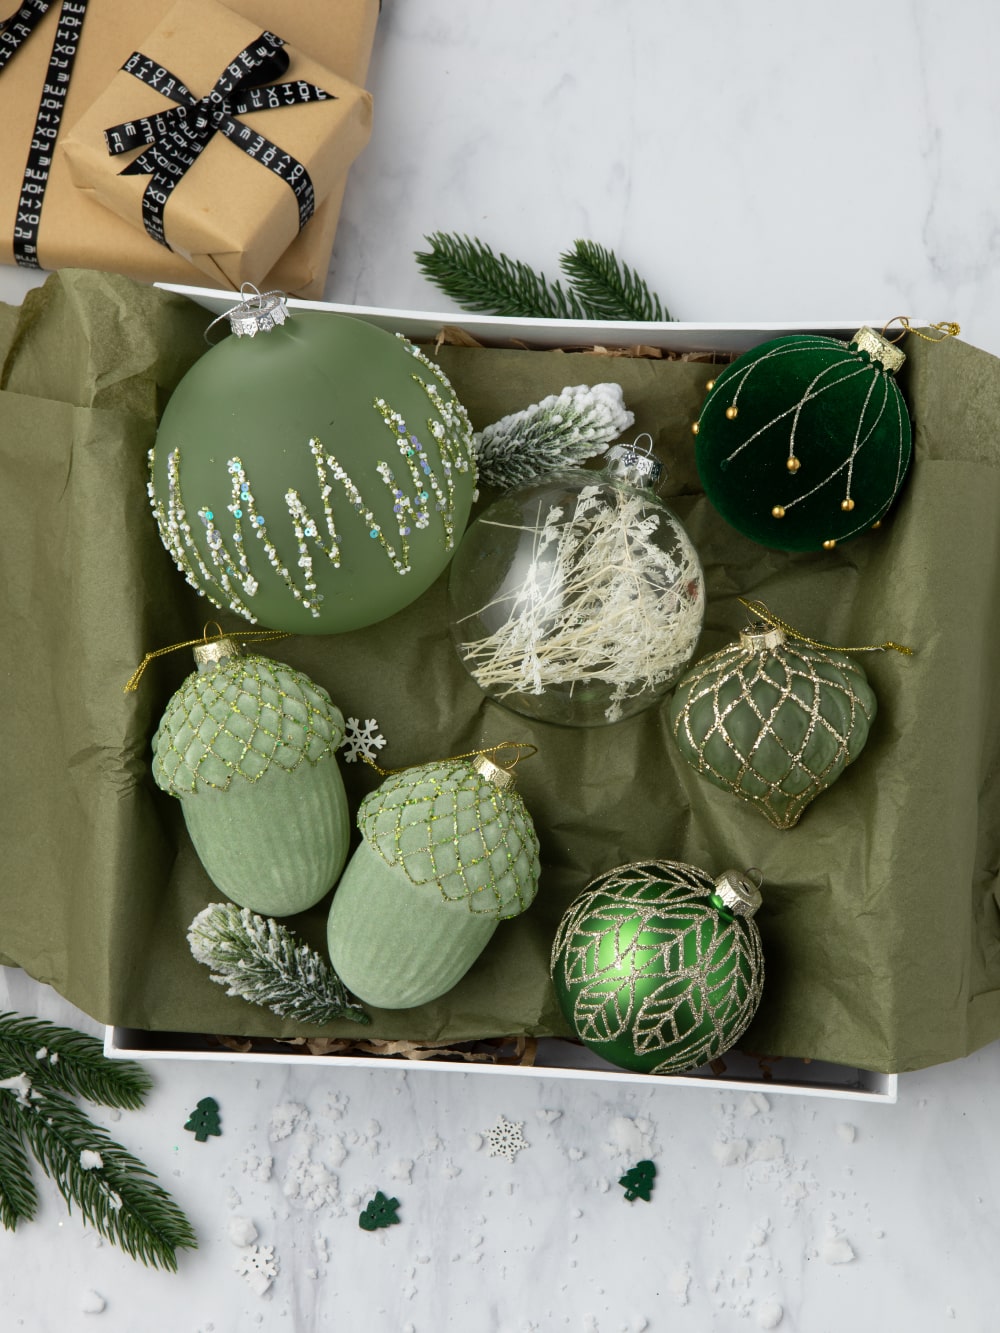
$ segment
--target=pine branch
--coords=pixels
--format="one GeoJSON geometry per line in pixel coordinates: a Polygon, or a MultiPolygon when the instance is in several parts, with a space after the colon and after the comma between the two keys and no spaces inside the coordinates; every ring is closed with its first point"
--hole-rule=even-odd
{"type": "Polygon", "coordinates": [[[465,309],[507,316],[556,319],[583,319],[586,314],[573,292],[564,290],[558,281],[554,283],[522,262],[494,252],[489,245],[477,239],[453,233],[437,232],[425,237],[431,248],[426,252],[416,252],[415,257],[422,272],[448,296],[465,309]]]}
{"type": "Polygon", "coordinates": [[[148,1072],[134,1062],[109,1060],[104,1055],[100,1043],[96,1038],[74,1030],[56,1026],[46,1021],[5,1012],[0,1014],[0,1079],[24,1072],[34,1084],[44,1083],[47,1087],[103,1105],[124,1109],[139,1109],[152,1085],[148,1072]]]}
{"type": "Polygon", "coordinates": [[[339,977],[317,952],[298,942],[285,926],[230,903],[211,904],[194,918],[188,930],[188,941],[194,958],[212,969],[211,980],[227,987],[227,994],[270,1008],[274,1013],[303,1022],[321,1024],[340,1018],[366,1024],[370,1021],[364,1009],[350,998],[339,977]]]}
{"type": "Polygon", "coordinates": [[[15,1098],[0,1091],[0,1222],[6,1230],[14,1230],[18,1222],[32,1220],[37,1207],[37,1195],[31,1178],[29,1163],[18,1130],[15,1098]]]}
{"type": "Polygon", "coordinates": [[[619,262],[612,252],[595,242],[577,239],[572,249],[560,255],[560,264],[581,304],[591,318],[601,320],[655,322],[668,321],[670,317],[658,298],[634,270],[619,262]]]}
{"type": "Polygon", "coordinates": [[[625,408],[621,387],[613,382],[592,386],[581,385],[568,388],[520,411],[504,417],[473,437],[479,478],[485,484],[500,488],[509,488],[563,467],[578,466],[588,459],[602,453],[634,423],[634,414],[625,408]]]}
{"type": "Polygon", "coordinates": [[[145,1264],[177,1271],[176,1249],[196,1247],[196,1238],[188,1220],[146,1167],[101,1128],[93,1124],[81,1108],[63,1096],[33,1087],[24,1099],[3,1092],[5,1129],[20,1144],[25,1142],[46,1174],[54,1181],[71,1212],[75,1203],[85,1221],[106,1238],[145,1264]],[[94,1154],[92,1167],[85,1167],[83,1153],[94,1154]]]}

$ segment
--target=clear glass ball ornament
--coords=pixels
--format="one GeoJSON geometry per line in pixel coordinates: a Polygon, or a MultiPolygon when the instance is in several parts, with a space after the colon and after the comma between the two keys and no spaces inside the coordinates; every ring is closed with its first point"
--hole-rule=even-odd
{"type": "Polygon", "coordinates": [[[637,443],[610,448],[603,471],[568,469],[535,480],[504,495],[470,525],[453,560],[449,580],[451,629],[461,660],[482,690],[492,699],[522,715],[547,722],[582,727],[609,725],[655,705],[676,681],[695,652],[704,617],[704,579],[697,553],[679,521],[655,493],[661,465],[637,443]]]}

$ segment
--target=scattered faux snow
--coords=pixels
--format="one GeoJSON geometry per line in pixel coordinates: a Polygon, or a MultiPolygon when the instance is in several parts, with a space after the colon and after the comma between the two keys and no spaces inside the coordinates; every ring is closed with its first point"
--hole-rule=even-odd
{"type": "Polygon", "coordinates": [[[548,1123],[552,1123],[562,1117],[563,1113],[560,1109],[542,1108],[535,1113],[539,1118],[548,1123]]]}
{"type": "Polygon", "coordinates": [[[757,1307],[757,1323],[759,1327],[769,1330],[777,1328],[783,1317],[783,1308],[777,1301],[767,1301],[757,1307]]]}
{"type": "Polygon", "coordinates": [[[820,1253],[824,1261],[829,1264],[843,1264],[853,1261],[855,1257],[854,1251],[845,1237],[841,1236],[828,1236],[824,1241],[820,1249],[820,1253]]]}
{"type": "Polygon", "coordinates": [[[227,1234],[230,1241],[239,1248],[250,1247],[258,1237],[257,1229],[251,1219],[243,1217],[232,1217],[227,1224],[227,1234]]]}
{"type": "Polygon", "coordinates": [[[391,1166],[389,1174],[391,1179],[412,1183],[412,1174],[414,1163],[412,1159],[399,1159],[391,1166]]]}
{"type": "Polygon", "coordinates": [[[739,1109],[744,1116],[753,1116],[759,1113],[767,1113],[770,1109],[770,1103],[764,1094],[757,1092],[752,1092],[745,1097],[739,1109]]]}
{"type": "Polygon", "coordinates": [[[837,1125],[837,1133],[839,1137],[844,1143],[849,1144],[854,1142],[856,1137],[856,1130],[854,1125],[845,1122],[837,1125]]]}
{"type": "Polygon", "coordinates": [[[759,1247],[765,1244],[770,1233],[771,1223],[769,1218],[764,1218],[752,1229],[750,1237],[751,1242],[754,1247],[759,1247]]]}
{"type": "Polygon", "coordinates": [[[458,1177],[461,1173],[461,1168],[450,1159],[448,1159],[443,1169],[443,1173],[446,1178],[453,1179],[458,1177]]]}
{"type": "Polygon", "coordinates": [[[42,1045],[35,1053],[35,1059],[39,1061],[44,1060],[48,1055],[48,1048],[42,1045]]]}
{"type": "Polygon", "coordinates": [[[98,1314],[103,1312],[106,1307],[106,1300],[96,1291],[91,1289],[85,1292],[81,1298],[80,1307],[81,1312],[88,1314],[98,1314]]]}
{"type": "Polygon", "coordinates": [[[585,1155],[582,1149],[574,1146],[567,1149],[567,1156],[570,1161],[580,1161],[585,1155]]]}
{"type": "Polygon", "coordinates": [[[339,1182],[337,1176],[330,1173],[322,1163],[316,1162],[310,1157],[310,1148],[307,1146],[291,1155],[282,1189],[286,1198],[299,1200],[306,1208],[315,1211],[328,1204],[336,1204],[339,1198],[339,1182]]]}
{"type": "Polygon", "coordinates": [[[691,1267],[686,1262],[682,1269],[678,1270],[672,1274],[669,1280],[669,1289],[676,1299],[679,1305],[684,1306],[689,1303],[689,1290],[691,1278],[691,1267]]]}
{"type": "Polygon", "coordinates": [[[0,1080],[0,1089],[7,1088],[16,1092],[16,1100],[22,1105],[26,1106],[30,1105],[31,1083],[30,1077],[26,1073],[24,1073],[0,1080]]]}
{"type": "Polygon", "coordinates": [[[477,1134],[472,1134],[468,1136],[467,1145],[470,1151],[477,1151],[481,1150],[484,1144],[484,1139],[483,1135],[477,1134]]]}
{"type": "Polygon", "coordinates": [[[309,1117],[308,1109],[301,1104],[289,1102],[277,1105],[272,1110],[269,1128],[269,1139],[273,1142],[285,1139],[299,1126],[308,1123],[309,1117]]]}
{"type": "Polygon", "coordinates": [[[750,1161],[771,1161],[781,1158],[784,1154],[784,1142],[780,1137],[773,1136],[754,1142],[750,1155],[750,1161]]]}
{"type": "Polygon", "coordinates": [[[610,1180],[605,1177],[601,1177],[596,1180],[595,1184],[598,1191],[602,1193],[607,1193],[610,1189],[610,1180]]]}
{"type": "Polygon", "coordinates": [[[609,1130],[609,1142],[604,1145],[605,1150],[610,1156],[623,1157],[633,1161],[649,1158],[654,1150],[655,1127],[652,1121],[637,1117],[619,1116],[612,1120],[609,1130]]]}
{"type": "Polygon", "coordinates": [[[731,1166],[745,1161],[748,1145],[747,1139],[717,1139],[712,1146],[712,1152],[715,1159],[721,1166],[731,1166]]]}
{"type": "Polygon", "coordinates": [[[272,1175],[273,1159],[270,1154],[259,1154],[254,1145],[250,1145],[240,1160],[241,1170],[252,1179],[261,1182],[266,1182],[270,1180],[272,1175]]]}
{"type": "Polygon", "coordinates": [[[86,1171],[93,1170],[100,1170],[103,1166],[103,1159],[100,1153],[96,1151],[88,1149],[83,1149],[79,1155],[79,1160],[81,1168],[86,1171]]]}

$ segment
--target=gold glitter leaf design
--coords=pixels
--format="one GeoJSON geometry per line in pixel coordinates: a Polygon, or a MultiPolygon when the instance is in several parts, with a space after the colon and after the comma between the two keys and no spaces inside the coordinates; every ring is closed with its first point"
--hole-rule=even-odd
{"type": "Polygon", "coordinates": [[[290,774],[304,762],[315,764],[334,753],[344,736],[343,717],[324,690],[304,674],[268,658],[250,655],[233,659],[211,671],[191,674],[170,700],[153,741],[154,758],[153,773],[158,786],[176,796],[189,795],[203,788],[226,791],[236,777],[253,783],[275,766],[290,774]]]}
{"type": "Polygon", "coordinates": [[[502,790],[476,771],[469,762],[449,760],[414,767],[390,776],[362,802],[357,821],[364,838],[390,865],[400,865],[414,886],[436,883],[445,901],[465,902],[470,912],[505,919],[521,914],[534,899],[539,872],[538,843],[533,824],[520,796],[513,789],[502,790]]]}
{"type": "Polygon", "coordinates": [[[832,784],[862,750],[878,705],[861,667],[844,655],[786,642],[774,648],[752,648],[746,635],[741,642],[702,660],[680,681],[671,706],[672,731],[683,758],[712,783],[753,804],[777,829],[793,828],[806,806],[832,784]]]}

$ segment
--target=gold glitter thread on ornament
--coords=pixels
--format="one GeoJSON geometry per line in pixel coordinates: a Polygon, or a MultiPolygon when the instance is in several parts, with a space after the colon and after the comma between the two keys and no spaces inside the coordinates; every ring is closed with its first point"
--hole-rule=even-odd
{"type": "Polygon", "coordinates": [[[581,1041],[617,1065],[657,1075],[669,1075],[705,1065],[729,1049],[747,1029],[760,1002],[764,981],[764,957],[756,923],[717,908],[712,901],[717,885],[709,874],[687,863],[664,861],[627,864],[596,878],[572,904],[560,922],[553,944],[550,969],[560,1005],[581,1041]]]}
{"type": "Polygon", "coordinates": [[[429,763],[392,774],[362,802],[357,821],[363,837],[388,865],[399,866],[413,886],[437,885],[442,898],[450,902],[465,901],[469,911],[501,920],[521,914],[534,898],[532,866],[537,864],[538,840],[530,817],[517,791],[501,789],[467,761],[429,763]]]}
{"type": "Polygon", "coordinates": [[[343,720],[326,691],[296,670],[271,659],[249,655],[232,661],[223,669],[192,676],[173,697],[154,736],[154,776],[158,786],[175,796],[187,795],[203,788],[226,792],[235,780],[253,784],[274,767],[290,774],[303,764],[315,765],[334,754],[343,737],[343,720]]]}

